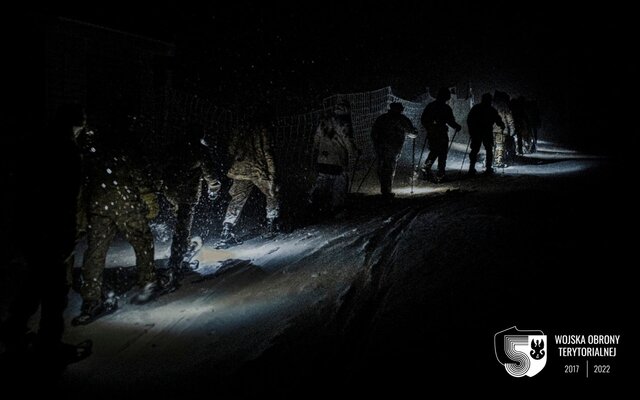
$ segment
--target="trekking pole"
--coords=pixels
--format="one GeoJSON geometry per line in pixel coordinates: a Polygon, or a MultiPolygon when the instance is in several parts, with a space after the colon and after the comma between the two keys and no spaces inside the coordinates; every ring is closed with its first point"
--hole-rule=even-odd
{"type": "Polygon", "coordinates": [[[449,147],[447,153],[448,154],[451,148],[453,143],[456,136],[459,131],[457,129],[454,133],[454,134],[449,144],[449,147]]]}
{"type": "Polygon", "coordinates": [[[360,183],[356,191],[357,192],[359,192],[362,185],[368,176],[373,166],[377,160],[377,156],[376,156],[370,165],[360,183]]]}
{"type": "Polygon", "coordinates": [[[420,155],[416,168],[413,172],[415,180],[417,174],[417,170],[418,168],[419,170],[421,163],[424,153],[426,146],[427,140],[427,136],[425,131],[425,137],[422,148],[421,149],[420,155]]]}
{"type": "Polygon", "coordinates": [[[459,175],[461,175],[463,169],[466,156],[467,153],[469,149],[471,138],[470,136],[468,142],[468,143],[466,147],[465,152],[464,152],[462,161],[459,173],[459,175]]]}
{"type": "Polygon", "coordinates": [[[425,151],[427,140],[427,136],[425,132],[425,137],[421,151],[417,166],[417,168],[420,168],[421,161],[424,154],[424,149],[425,151]]]}
{"type": "Polygon", "coordinates": [[[413,138],[412,149],[412,173],[410,181],[411,181],[411,189],[410,194],[412,195],[414,192],[415,171],[415,151],[416,145],[415,147],[416,142],[415,138],[413,138]]]}
{"type": "Polygon", "coordinates": [[[361,156],[361,153],[362,152],[358,151],[354,164],[352,175],[350,180],[347,193],[351,193],[352,188],[355,177],[355,172],[356,174],[358,164],[361,156]]]}

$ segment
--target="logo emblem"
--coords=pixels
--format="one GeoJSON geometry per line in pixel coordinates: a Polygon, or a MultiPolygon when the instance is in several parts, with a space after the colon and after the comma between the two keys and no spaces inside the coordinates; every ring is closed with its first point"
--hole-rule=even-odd
{"type": "Polygon", "coordinates": [[[497,359],[511,376],[518,377],[527,376],[532,377],[539,373],[546,366],[547,342],[547,338],[542,331],[536,330],[519,330],[514,326],[505,330],[496,333],[494,337],[494,348],[497,359]]]}

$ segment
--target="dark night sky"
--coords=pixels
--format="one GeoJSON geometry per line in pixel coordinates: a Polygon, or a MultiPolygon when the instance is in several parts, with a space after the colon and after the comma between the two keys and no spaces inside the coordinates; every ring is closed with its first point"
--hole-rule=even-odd
{"type": "Polygon", "coordinates": [[[112,2],[69,6],[51,5],[40,12],[45,15],[69,17],[176,43],[176,84],[215,100],[239,104],[249,97],[261,102],[264,97],[299,104],[317,104],[320,97],[337,92],[363,91],[391,85],[397,94],[409,99],[423,92],[426,86],[436,87],[470,80],[477,92],[498,89],[539,99],[557,130],[573,141],[589,143],[610,124],[610,114],[618,110],[597,99],[624,98],[628,95],[635,68],[629,59],[631,44],[631,12],[611,5],[560,10],[549,2],[514,2],[499,4],[484,2],[421,2],[417,4],[388,2],[378,6],[370,6],[360,2],[347,5],[335,3],[256,5],[234,0],[231,4],[190,6],[182,2],[146,7],[120,6],[112,2]]]}

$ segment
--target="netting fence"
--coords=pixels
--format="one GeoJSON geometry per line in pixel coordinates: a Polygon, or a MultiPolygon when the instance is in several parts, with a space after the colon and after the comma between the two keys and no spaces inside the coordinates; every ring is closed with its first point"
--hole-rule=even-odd
{"type": "MultiPolygon", "coordinates": [[[[420,97],[420,101],[410,101],[399,97],[393,93],[390,87],[366,92],[337,94],[323,99],[320,107],[316,110],[303,114],[276,117],[273,147],[281,184],[304,191],[313,184],[315,174],[312,153],[313,138],[320,119],[342,99],[348,100],[351,105],[351,113],[354,130],[355,141],[362,154],[358,159],[353,155],[350,172],[353,176],[354,185],[353,190],[359,189],[357,184],[369,170],[367,182],[375,180],[375,167],[370,168],[376,159],[370,136],[371,128],[377,117],[386,112],[392,102],[401,102],[404,107],[404,113],[419,131],[419,135],[415,140],[415,162],[417,163],[424,144],[426,135],[419,119],[425,106],[434,99],[427,93],[420,97]]],[[[243,115],[217,106],[206,99],[176,91],[167,91],[162,135],[177,136],[191,125],[196,124],[202,127],[208,133],[215,148],[217,157],[224,157],[229,133],[245,119],[243,115]]],[[[412,140],[406,140],[398,165],[398,178],[410,171],[414,161],[412,140]]],[[[454,95],[450,102],[457,120],[464,126],[463,122],[472,104],[472,98],[459,99],[454,95]]],[[[459,143],[466,143],[465,133],[458,135],[459,143]]],[[[367,190],[367,184],[362,189],[367,190]]]]}
{"type": "MultiPolygon", "coordinates": [[[[348,100],[351,105],[351,113],[356,144],[362,152],[361,156],[351,155],[349,175],[352,183],[352,192],[375,193],[377,188],[374,148],[370,136],[371,128],[377,117],[387,112],[392,102],[401,102],[404,107],[404,113],[412,122],[419,132],[415,142],[415,155],[412,140],[406,139],[396,171],[395,187],[407,186],[412,172],[412,166],[419,161],[421,151],[425,143],[426,134],[420,122],[420,117],[426,104],[434,100],[427,92],[416,101],[410,101],[399,97],[393,93],[390,87],[366,92],[339,94],[324,98],[316,110],[302,114],[276,117],[273,138],[273,147],[283,203],[283,212],[294,216],[306,194],[314,183],[315,175],[312,147],[315,131],[322,117],[342,99],[348,100]]],[[[213,157],[219,166],[220,175],[224,176],[229,166],[229,155],[226,150],[230,133],[243,122],[246,116],[241,112],[233,112],[215,105],[209,100],[170,89],[163,96],[162,117],[154,133],[162,138],[161,143],[171,143],[171,138],[176,138],[195,125],[203,129],[206,133],[213,157]]],[[[454,95],[450,102],[457,121],[465,127],[464,121],[472,103],[472,98],[458,99],[454,95]]],[[[455,140],[466,144],[466,137],[460,133],[455,140]]],[[[156,154],[164,154],[171,149],[166,146],[164,150],[158,149],[156,154]]],[[[215,211],[219,214],[224,213],[224,203],[215,211]]],[[[425,149],[421,162],[425,161],[427,150],[425,149]]],[[[207,218],[212,218],[210,209],[207,218]]]]}

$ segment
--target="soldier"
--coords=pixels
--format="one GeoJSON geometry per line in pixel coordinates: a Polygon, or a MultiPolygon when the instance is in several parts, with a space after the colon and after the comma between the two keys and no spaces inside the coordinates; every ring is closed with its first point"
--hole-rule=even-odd
{"type": "Polygon", "coordinates": [[[430,151],[424,166],[423,170],[427,178],[434,181],[439,182],[443,179],[445,174],[449,141],[447,124],[457,132],[461,130],[461,126],[455,121],[452,109],[447,103],[451,99],[451,94],[448,88],[441,88],[438,93],[435,101],[428,104],[423,111],[421,118],[421,122],[426,131],[430,151]],[[431,169],[437,158],[438,162],[438,172],[435,179],[432,180],[431,169]]]}
{"type": "Polygon", "coordinates": [[[229,154],[234,158],[227,175],[233,182],[229,192],[231,198],[225,214],[220,240],[216,247],[220,248],[241,243],[234,232],[234,228],[245,204],[249,197],[254,186],[258,188],[266,197],[266,207],[267,235],[274,235],[279,229],[279,221],[280,207],[276,182],[276,168],[270,142],[270,131],[272,125],[266,112],[262,112],[260,116],[250,125],[241,126],[233,131],[229,147],[229,154]]]}
{"type": "Polygon", "coordinates": [[[488,93],[484,93],[480,103],[473,106],[467,118],[467,122],[471,139],[471,149],[469,157],[470,163],[469,174],[473,176],[476,172],[475,165],[477,160],[477,156],[481,145],[484,145],[486,153],[486,165],[485,174],[489,174],[493,173],[492,163],[493,161],[493,148],[494,144],[493,129],[494,124],[498,125],[503,130],[505,126],[501,118],[496,109],[491,106],[492,100],[492,95],[488,93]]]}
{"type": "Polygon", "coordinates": [[[406,116],[402,114],[404,108],[402,104],[398,102],[390,103],[388,112],[379,116],[374,123],[372,128],[371,135],[377,159],[377,172],[380,183],[382,195],[386,197],[393,197],[392,189],[396,166],[403,146],[406,135],[412,139],[417,138],[417,130],[410,120],[406,116]]]}
{"type": "Polygon", "coordinates": [[[314,138],[314,158],[316,162],[316,170],[318,174],[314,186],[311,191],[311,195],[315,202],[326,203],[320,205],[321,210],[333,212],[344,205],[348,189],[348,175],[349,159],[352,154],[360,152],[355,143],[351,116],[350,103],[346,100],[341,100],[336,106],[335,110],[326,115],[319,123],[314,138]]]}
{"type": "Polygon", "coordinates": [[[149,208],[141,198],[153,187],[150,179],[135,166],[131,156],[126,154],[123,141],[119,134],[125,133],[116,131],[109,134],[89,132],[82,138],[84,177],[85,175],[82,203],[86,214],[87,248],[82,266],[83,284],[81,289],[82,303],[80,315],[71,320],[73,325],[87,324],[100,317],[114,311],[117,307],[117,303],[112,293],[104,293],[102,285],[102,276],[105,265],[107,252],[116,234],[119,230],[131,244],[135,251],[138,274],[138,283],[141,288],[140,292],[133,297],[132,302],[142,304],[155,298],[162,290],[156,279],[154,261],[154,242],[147,218],[153,218],[149,208]]]}
{"type": "Polygon", "coordinates": [[[166,167],[163,172],[163,192],[173,207],[176,223],[171,246],[171,252],[169,260],[169,266],[175,278],[183,272],[190,269],[188,265],[184,265],[185,259],[189,250],[192,226],[194,214],[194,208],[200,199],[203,177],[207,184],[209,199],[215,199],[220,188],[220,182],[217,178],[216,169],[212,162],[206,142],[203,138],[203,128],[193,125],[187,128],[185,138],[180,137],[171,147],[171,153],[168,158],[166,167]]]}
{"type": "Polygon", "coordinates": [[[532,145],[531,131],[530,127],[531,125],[525,109],[526,100],[523,95],[510,101],[510,109],[512,113],[514,124],[514,130],[516,138],[517,148],[517,154],[522,155],[530,152],[532,145]]]}
{"type": "Polygon", "coordinates": [[[67,294],[71,283],[68,278],[71,266],[69,260],[75,245],[75,218],[77,198],[81,180],[80,167],[80,153],[75,142],[75,136],[86,129],[86,118],[83,108],[78,105],[66,105],[59,108],[55,123],[45,136],[36,138],[28,137],[28,142],[20,143],[21,148],[14,150],[16,168],[10,171],[9,194],[4,197],[11,206],[11,214],[7,225],[9,242],[7,249],[10,253],[2,256],[14,256],[13,265],[24,264],[27,272],[24,286],[19,281],[11,282],[16,291],[16,297],[9,307],[7,320],[0,328],[0,337],[6,350],[4,362],[16,358],[10,367],[19,370],[18,362],[34,347],[40,357],[39,366],[51,367],[58,371],[68,363],[78,361],[90,354],[90,346],[75,346],[61,342],[64,329],[63,314],[67,304],[67,294]],[[33,335],[28,334],[28,321],[40,307],[39,329],[34,342],[33,335]]]}
{"type": "Polygon", "coordinates": [[[501,118],[504,123],[504,128],[495,124],[493,129],[495,141],[494,166],[505,168],[512,160],[515,155],[515,142],[513,138],[515,131],[513,117],[509,107],[510,97],[507,93],[499,91],[495,91],[493,99],[493,103],[501,118]]]}
{"type": "Polygon", "coordinates": [[[542,124],[539,108],[536,100],[525,101],[525,112],[529,121],[532,138],[530,153],[534,153],[537,151],[538,133],[541,128],[542,124]]]}

